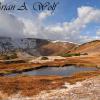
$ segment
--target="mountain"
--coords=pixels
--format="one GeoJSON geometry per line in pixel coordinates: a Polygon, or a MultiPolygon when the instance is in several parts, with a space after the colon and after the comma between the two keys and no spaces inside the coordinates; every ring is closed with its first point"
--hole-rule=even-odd
{"type": "Polygon", "coordinates": [[[68,53],[78,45],[73,43],[68,42],[58,41],[52,41],[47,44],[43,45],[37,49],[39,50],[38,51],[43,55],[48,55],[46,56],[51,55],[60,55],[66,53],[68,53]]]}
{"type": "Polygon", "coordinates": [[[100,40],[93,40],[95,41],[88,42],[78,46],[79,47],[77,47],[72,51],[70,52],[78,53],[82,53],[95,54],[100,54],[100,40]]]}
{"type": "Polygon", "coordinates": [[[48,43],[49,41],[41,39],[27,38],[16,38],[4,37],[0,37],[0,54],[5,54],[14,53],[18,53],[18,55],[20,51],[20,54],[23,53],[25,54],[26,53],[30,55],[38,56],[41,54],[37,51],[38,50],[36,49],[42,45],[44,45],[48,43]]]}
{"type": "Polygon", "coordinates": [[[33,56],[37,56],[44,55],[42,56],[54,55],[58,55],[63,53],[68,52],[72,49],[76,47],[76,44],[68,42],[54,41],[47,40],[43,39],[29,38],[16,38],[4,37],[0,37],[0,54],[6,54],[15,53],[19,55],[20,57],[22,53],[22,55],[27,55],[27,56],[31,55],[33,56]]]}
{"type": "Polygon", "coordinates": [[[30,38],[16,38],[4,37],[0,37],[0,53],[1,55],[8,54],[14,54],[14,53],[18,55],[18,57],[22,57],[25,58],[23,57],[36,56],[48,56],[55,55],[53,56],[60,55],[61,55],[65,53],[84,53],[93,54],[97,54],[99,53],[100,55],[100,40],[97,40],[89,42],[79,45],[71,42],[65,41],[54,41],[42,39],[30,38]]]}

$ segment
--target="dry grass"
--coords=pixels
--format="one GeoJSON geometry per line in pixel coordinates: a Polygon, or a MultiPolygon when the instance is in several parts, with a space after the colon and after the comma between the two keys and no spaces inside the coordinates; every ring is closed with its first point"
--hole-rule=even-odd
{"type": "Polygon", "coordinates": [[[47,66],[52,67],[56,67],[70,65],[80,66],[89,67],[98,67],[99,69],[100,63],[100,57],[98,56],[91,57],[85,56],[87,57],[69,57],[65,59],[58,59],[57,61],[57,59],[53,61],[49,62],[51,61],[48,62],[40,63],[37,62],[37,63],[32,62],[34,63],[27,63],[29,62],[22,63],[24,62],[16,63],[17,62],[9,63],[5,63],[5,62],[4,60],[1,64],[0,62],[0,75],[10,74],[13,73],[17,73],[26,71],[30,71],[38,68],[45,67],[49,67],[47,66]]]}
{"type": "Polygon", "coordinates": [[[19,77],[15,77],[11,78],[7,77],[1,77],[0,80],[0,91],[4,92],[2,93],[7,93],[8,95],[15,94],[19,92],[22,92],[23,95],[31,96],[36,94],[43,90],[53,89],[58,87],[62,84],[60,83],[53,85],[52,86],[52,81],[56,79],[56,78],[58,79],[61,77],[55,77],[57,76],[53,77],[54,76],[50,77],[40,76],[37,77],[33,76],[34,77],[30,76],[31,77],[27,76],[25,77],[21,76],[19,77]]]}
{"type": "Polygon", "coordinates": [[[2,75],[14,73],[17,73],[29,70],[32,70],[39,67],[40,65],[41,64],[37,64],[23,63],[14,63],[10,64],[0,63],[0,74],[2,75]]]}
{"type": "Polygon", "coordinates": [[[24,76],[8,77],[0,77],[0,91],[4,92],[2,93],[7,93],[9,95],[15,94],[19,92],[21,92],[21,94],[27,96],[31,96],[35,95],[44,90],[48,90],[60,88],[65,82],[70,82],[72,84],[78,81],[81,81],[94,76],[100,75],[100,71],[92,71],[90,72],[83,72],[75,74],[69,77],[53,76],[24,76]]]}
{"type": "Polygon", "coordinates": [[[100,75],[100,71],[84,71],[86,72],[82,72],[76,73],[71,76],[66,78],[66,76],[63,80],[68,82],[72,84],[76,83],[77,81],[81,81],[95,76],[100,75]]]}

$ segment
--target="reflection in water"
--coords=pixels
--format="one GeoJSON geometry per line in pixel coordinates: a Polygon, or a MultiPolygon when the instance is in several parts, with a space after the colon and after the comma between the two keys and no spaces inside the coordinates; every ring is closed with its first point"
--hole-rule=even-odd
{"type": "MultiPolygon", "coordinates": [[[[68,76],[74,73],[84,71],[89,71],[96,70],[96,68],[92,68],[80,67],[71,66],[68,66],[64,67],[48,67],[35,70],[27,72],[23,72],[22,75],[26,74],[27,75],[55,75],[68,76]]],[[[15,76],[19,74],[13,74],[9,76],[15,76]]]]}

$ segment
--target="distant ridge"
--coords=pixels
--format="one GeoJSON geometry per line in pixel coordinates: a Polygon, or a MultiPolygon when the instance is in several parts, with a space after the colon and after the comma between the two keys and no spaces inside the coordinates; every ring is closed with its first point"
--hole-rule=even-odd
{"type": "Polygon", "coordinates": [[[88,54],[95,53],[93,54],[97,53],[100,54],[100,40],[95,40],[88,42],[81,45],[80,45],[73,50],[72,52],[78,53],[76,52],[85,53],[90,53],[88,54]]]}
{"type": "Polygon", "coordinates": [[[49,56],[53,55],[56,56],[67,53],[89,53],[87,54],[95,53],[99,53],[100,55],[100,40],[96,40],[85,43],[81,45],[80,45],[76,43],[65,41],[53,41],[44,39],[28,38],[16,38],[4,37],[0,37],[0,54],[6,54],[13,53],[20,54],[21,57],[21,53],[23,56],[23,53],[28,56],[30,55],[31,56],[49,56]]]}
{"type": "Polygon", "coordinates": [[[76,44],[64,41],[65,42],[60,41],[56,41],[56,42],[44,39],[28,38],[16,38],[4,37],[0,37],[0,53],[2,54],[7,53],[5,54],[9,53],[7,54],[11,53],[15,53],[20,52],[20,56],[22,52],[23,54],[23,52],[29,54],[27,55],[38,56],[44,55],[43,56],[53,55],[57,55],[68,52],[73,48],[77,46],[76,44]]]}

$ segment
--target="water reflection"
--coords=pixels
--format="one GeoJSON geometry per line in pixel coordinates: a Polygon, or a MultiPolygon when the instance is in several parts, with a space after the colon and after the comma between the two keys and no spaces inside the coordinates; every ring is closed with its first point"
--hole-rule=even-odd
{"type": "MultiPolygon", "coordinates": [[[[40,69],[27,72],[20,73],[23,75],[25,74],[26,75],[55,75],[68,76],[74,73],[84,71],[89,71],[98,70],[96,68],[92,68],[80,67],[71,66],[68,66],[64,67],[50,67],[42,68],[40,69]]],[[[19,74],[13,74],[9,76],[15,76],[19,74]]]]}

